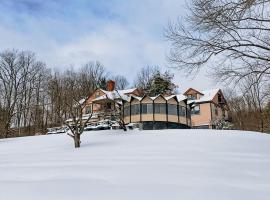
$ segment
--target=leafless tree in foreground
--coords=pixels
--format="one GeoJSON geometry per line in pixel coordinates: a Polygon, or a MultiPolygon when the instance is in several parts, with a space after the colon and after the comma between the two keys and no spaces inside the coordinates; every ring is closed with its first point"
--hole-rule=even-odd
{"type": "Polygon", "coordinates": [[[226,80],[230,81],[235,80],[237,81],[242,78],[251,74],[255,74],[259,76],[269,76],[270,72],[270,14],[270,0],[264,0],[192,0],[190,4],[190,15],[183,20],[169,25],[166,32],[166,36],[171,43],[171,50],[169,58],[176,68],[183,70],[189,73],[199,70],[202,67],[207,65],[212,67],[218,79],[222,81],[226,80]]]}
{"type": "Polygon", "coordinates": [[[65,123],[68,127],[72,133],[68,133],[68,134],[74,141],[75,148],[79,148],[81,143],[81,136],[84,130],[86,124],[88,123],[92,116],[92,113],[87,115],[88,116],[83,116],[83,110],[85,105],[84,103],[86,99],[89,94],[86,93],[85,90],[86,85],[82,85],[80,77],[76,72],[72,71],[67,71],[64,75],[63,79],[62,96],[64,104],[66,105],[67,111],[72,120],[71,122],[65,122],[65,123]]]}

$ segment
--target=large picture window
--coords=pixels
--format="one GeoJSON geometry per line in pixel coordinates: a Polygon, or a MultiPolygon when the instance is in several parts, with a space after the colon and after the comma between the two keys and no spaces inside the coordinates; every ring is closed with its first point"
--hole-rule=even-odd
{"type": "Polygon", "coordinates": [[[177,105],[172,104],[168,104],[168,115],[178,115],[177,112],[177,105]]]}
{"type": "Polygon", "coordinates": [[[134,104],[136,105],[131,105],[131,115],[136,115],[140,114],[140,105],[138,104],[134,104]]]}
{"type": "Polygon", "coordinates": [[[166,104],[156,103],[158,104],[154,104],[155,106],[155,114],[166,114],[166,104]]]}
{"type": "Polygon", "coordinates": [[[153,112],[153,104],[144,104],[140,105],[142,106],[142,114],[152,114],[153,112]]]}

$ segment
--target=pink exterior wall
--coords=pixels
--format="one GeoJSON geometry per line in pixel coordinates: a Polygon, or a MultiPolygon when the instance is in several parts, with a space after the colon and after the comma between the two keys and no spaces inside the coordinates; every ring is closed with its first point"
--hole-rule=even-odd
{"type": "Polygon", "coordinates": [[[192,126],[197,126],[206,125],[210,124],[211,120],[211,110],[210,103],[203,103],[198,105],[200,105],[200,114],[197,114],[191,115],[191,122],[192,126]]]}
{"type": "MultiPolygon", "coordinates": [[[[87,114],[85,112],[87,106],[92,106],[92,100],[98,97],[99,96],[101,96],[105,94],[104,92],[103,92],[99,89],[98,89],[86,100],[85,104],[87,105],[83,108],[83,114],[87,114]]],[[[101,105],[99,104],[93,104],[93,113],[98,112],[101,110],[101,105]]]]}

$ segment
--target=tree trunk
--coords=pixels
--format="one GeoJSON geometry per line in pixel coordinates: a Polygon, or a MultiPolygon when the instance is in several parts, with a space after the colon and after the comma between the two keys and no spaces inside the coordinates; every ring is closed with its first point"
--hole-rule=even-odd
{"type": "Polygon", "coordinates": [[[8,121],[5,125],[4,133],[4,137],[7,138],[8,138],[9,134],[10,123],[8,121]]]}
{"type": "Polygon", "coordinates": [[[80,134],[76,133],[74,136],[74,140],[75,148],[80,148],[80,142],[81,144],[80,138],[80,134]]]}

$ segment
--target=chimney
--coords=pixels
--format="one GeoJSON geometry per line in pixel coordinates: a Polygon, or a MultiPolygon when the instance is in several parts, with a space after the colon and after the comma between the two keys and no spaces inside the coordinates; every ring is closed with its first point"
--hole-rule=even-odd
{"type": "Polygon", "coordinates": [[[107,83],[107,91],[111,91],[115,90],[115,81],[109,80],[107,83]]]}

